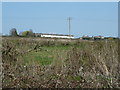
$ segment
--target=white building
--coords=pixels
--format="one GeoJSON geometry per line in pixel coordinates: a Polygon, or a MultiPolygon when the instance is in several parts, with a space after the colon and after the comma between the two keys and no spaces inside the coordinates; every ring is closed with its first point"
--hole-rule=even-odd
{"type": "Polygon", "coordinates": [[[54,38],[74,38],[74,36],[73,35],[69,35],[59,34],[50,34],[38,33],[34,33],[35,35],[35,37],[41,37],[54,38]]]}

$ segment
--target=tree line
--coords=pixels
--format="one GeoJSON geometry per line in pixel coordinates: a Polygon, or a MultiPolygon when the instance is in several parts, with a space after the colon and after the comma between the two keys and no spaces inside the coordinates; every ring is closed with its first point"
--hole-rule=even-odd
{"type": "Polygon", "coordinates": [[[32,30],[32,29],[22,32],[19,34],[17,33],[17,29],[16,28],[12,28],[10,31],[10,36],[15,37],[21,36],[24,37],[33,37],[34,35],[33,31],[32,30]]]}

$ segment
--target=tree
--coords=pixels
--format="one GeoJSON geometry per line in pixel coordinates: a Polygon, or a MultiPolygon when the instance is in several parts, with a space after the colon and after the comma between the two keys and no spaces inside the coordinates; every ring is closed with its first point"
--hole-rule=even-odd
{"type": "Polygon", "coordinates": [[[32,37],[34,36],[34,34],[31,28],[29,31],[29,36],[32,37]]]}
{"type": "Polygon", "coordinates": [[[28,30],[30,31],[26,31],[22,32],[22,36],[27,37],[33,37],[34,36],[34,32],[33,34],[32,29],[28,30]]]}
{"type": "Polygon", "coordinates": [[[22,31],[22,36],[27,37],[29,32],[30,31],[24,31],[23,33],[22,31]]]}
{"type": "Polygon", "coordinates": [[[13,36],[18,36],[16,28],[12,28],[10,31],[10,35],[13,36]]]}

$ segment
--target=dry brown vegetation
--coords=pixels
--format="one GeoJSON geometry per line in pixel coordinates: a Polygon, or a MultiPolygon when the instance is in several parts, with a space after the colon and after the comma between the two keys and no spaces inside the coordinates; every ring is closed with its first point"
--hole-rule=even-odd
{"type": "Polygon", "coordinates": [[[120,88],[120,68],[119,64],[118,45],[118,41],[116,40],[89,41],[71,40],[48,39],[28,38],[3,38],[2,46],[2,50],[3,72],[4,75],[3,80],[3,88],[120,88]]]}

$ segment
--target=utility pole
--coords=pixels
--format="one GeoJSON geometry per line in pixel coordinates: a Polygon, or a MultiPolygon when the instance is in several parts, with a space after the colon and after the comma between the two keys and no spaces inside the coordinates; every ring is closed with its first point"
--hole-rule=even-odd
{"type": "Polygon", "coordinates": [[[69,37],[71,37],[71,17],[67,17],[69,18],[67,19],[69,23],[69,37]]]}

